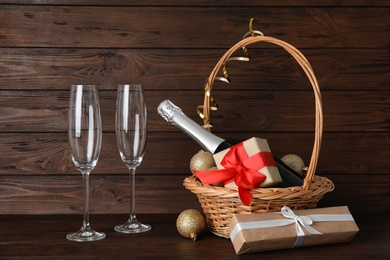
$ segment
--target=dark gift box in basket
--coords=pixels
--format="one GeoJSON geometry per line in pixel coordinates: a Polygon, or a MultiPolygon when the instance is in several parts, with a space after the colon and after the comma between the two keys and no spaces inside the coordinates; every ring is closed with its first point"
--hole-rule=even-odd
{"type": "Polygon", "coordinates": [[[304,71],[312,86],[315,100],[315,122],[314,143],[311,157],[306,176],[303,185],[283,188],[277,187],[258,188],[249,190],[252,199],[249,205],[244,205],[241,201],[238,195],[237,189],[222,187],[217,187],[213,185],[204,184],[195,176],[191,176],[184,179],[184,185],[187,189],[196,194],[206,217],[206,220],[210,230],[215,234],[222,237],[229,238],[229,226],[234,214],[262,213],[280,211],[283,206],[287,206],[294,210],[315,208],[318,202],[324,194],[333,190],[334,186],[333,182],[327,178],[315,175],[321,145],[323,126],[322,99],[318,83],[312,68],[310,64],[302,53],[293,46],[285,42],[278,39],[261,35],[254,34],[242,40],[229,49],[222,57],[216,65],[210,75],[205,84],[205,91],[202,116],[206,127],[210,121],[210,100],[213,83],[218,73],[226,70],[225,66],[232,54],[241,49],[253,43],[262,42],[268,42],[279,46],[285,49],[299,64],[304,71]]]}
{"type": "Polygon", "coordinates": [[[230,237],[237,254],[241,254],[281,249],[293,248],[336,243],[349,242],[359,230],[351,214],[346,206],[341,207],[334,207],[292,211],[289,207],[283,207],[280,212],[257,214],[234,215],[230,226],[230,237]]]}

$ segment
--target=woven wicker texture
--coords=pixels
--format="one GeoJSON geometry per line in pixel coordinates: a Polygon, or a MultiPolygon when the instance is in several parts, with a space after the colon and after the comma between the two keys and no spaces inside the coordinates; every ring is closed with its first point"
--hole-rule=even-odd
{"type": "Polygon", "coordinates": [[[334,186],[333,182],[325,177],[315,176],[315,172],[317,165],[321,145],[323,126],[322,99],[318,83],[312,68],[310,64],[303,54],[293,46],[285,42],[275,38],[259,35],[253,35],[242,40],[229,49],[221,58],[212,71],[205,84],[205,94],[203,108],[203,113],[205,117],[205,124],[207,124],[206,119],[210,119],[210,98],[208,94],[211,93],[213,84],[216,77],[233,53],[242,48],[257,42],[268,42],[279,46],[283,48],[294,57],[306,74],[313,88],[315,100],[315,135],[313,149],[305,180],[302,187],[274,188],[262,188],[251,190],[253,198],[251,205],[247,206],[243,205],[238,196],[237,190],[203,184],[194,176],[187,177],[184,181],[184,185],[187,189],[196,194],[198,198],[206,218],[210,231],[219,236],[229,238],[229,224],[234,214],[243,214],[279,211],[282,207],[286,205],[293,209],[298,209],[315,208],[318,202],[324,194],[333,190],[334,186]]]}

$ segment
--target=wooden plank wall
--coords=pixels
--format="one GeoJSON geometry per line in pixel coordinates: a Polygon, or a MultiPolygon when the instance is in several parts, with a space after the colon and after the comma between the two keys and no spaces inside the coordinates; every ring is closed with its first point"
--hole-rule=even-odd
{"type": "MultiPolygon", "coordinates": [[[[162,100],[169,98],[201,125],[194,109],[203,102],[203,84],[220,57],[247,32],[250,18],[254,18],[253,28],[267,35],[289,42],[301,50],[312,64],[318,78],[323,96],[325,130],[317,173],[335,181],[336,189],[321,201],[320,206],[349,205],[352,211],[389,212],[390,168],[390,64],[389,3],[383,0],[311,1],[259,1],[253,0],[211,1],[179,0],[114,1],[10,0],[0,3],[0,214],[80,214],[82,210],[82,178],[71,162],[67,140],[67,111],[70,85],[76,83],[91,83],[99,86],[104,131],[101,158],[91,177],[91,213],[128,213],[129,205],[127,169],[120,160],[116,145],[114,127],[116,88],[117,83],[140,83],[144,86],[149,116],[149,140],[144,160],[136,173],[137,213],[176,213],[188,208],[200,208],[196,197],[182,186],[183,179],[190,174],[188,165],[190,158],[200,149],[193,141],[163,120],[155,110],[162,100]]],[[[308,163],[312,147],[314,123],[313,94],[308,81],[294,60],[278,47],[268,44],[255,44],[249,47],[251,62],[229,62],[228,71],[232,80],[231,84],[216,82],[214,95],[220,106],[219,111],[213,112],[214,133],[237,142],[253,136],[267,138],[275,155],[280,157],[287,153],[299,153],[308,163]]]]}

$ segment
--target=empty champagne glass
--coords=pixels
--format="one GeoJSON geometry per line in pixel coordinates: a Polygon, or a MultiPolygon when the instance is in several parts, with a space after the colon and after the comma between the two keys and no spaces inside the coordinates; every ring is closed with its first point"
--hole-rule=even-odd
{"type": "Polygon", "coordinates": [[[75,233],[71,233],[66,236],[69,240],[80,242],[95,241],[105,238],[105,233],[97,232],[92,229],[89,222],[89,177],[91,172],[97,164],[100,152],[102,139],[102,127],[99,102],[97,88],[93,85],[72,85],[71,89],[69,107],[69,120],[68,137],[72,156],[72,160],[77,169],[82,173],[83,181],[84,212],[83,219],[83,223],[81,229],[75,233]]]}
{"type": "Polygon", "coordinates": [[[137,166],[141,164],[144,154],[147,137],[147,110],[143,95],[142,86],[140,85],[131,85],[125,84],[118,86],[118,90],[116,108],[116,134],[117,144],[121,159],[128,168],[130,173],[130,215],[128,221],[121,225],[115,227],[116,231],[124,233],[139,233],[149,231],[152,227],[149,225],[140,223],[137,219],[135,212],[135,174],[137,166]]]}

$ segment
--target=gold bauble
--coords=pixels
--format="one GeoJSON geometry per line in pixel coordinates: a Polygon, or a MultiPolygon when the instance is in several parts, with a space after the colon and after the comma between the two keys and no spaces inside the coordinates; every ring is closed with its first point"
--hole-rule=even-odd
{"type": "Polygon", "coordinates": [[[194,209],[187,209],[180,213],[178,217],[176,222],[176,226],[178,231],[183,237],[190,238],[194,241],[196,240],[198,236],[205,232],[206,228],[206,222],[204,217],[203,214],[198,211],[194,209]]]}
{"type": "Polygon", "coordinates": [[[216,166],[213,156],[210,152],[206,152],[202,150],[193,156],[190,162],[190,167],[191,171],[196,170],[205,171],[211,168],[216,166]]]}
{"type": "Polygon", "coordinates": [[[299,174],[302,175],[304,174],[305,164],[302,158],[295,154],[287,154],[281,158],[282,163],[283,162],[292,169],[299,174]]]}

